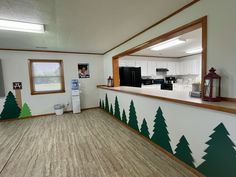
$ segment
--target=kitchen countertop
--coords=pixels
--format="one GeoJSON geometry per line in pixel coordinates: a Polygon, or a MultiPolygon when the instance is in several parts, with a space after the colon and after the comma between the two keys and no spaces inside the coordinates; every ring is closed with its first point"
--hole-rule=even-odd
{"type": "Polygon", "coordinates": [[[127,87],[123,86],[117,87],[97,86],[98,88],[116,91],[126,93],[153,98],[183,104],[199,107],[209,109],[235,114],[236,114],[236,102],[225,101],[217,102],[211,102],[203,101],[199,98],[193,98],[189,96],[188,91],[183,91],[179,90],[175,91],[170,91],[157,89],[153,89],[146,87],[141,88],[131,87],[127,87]]]}

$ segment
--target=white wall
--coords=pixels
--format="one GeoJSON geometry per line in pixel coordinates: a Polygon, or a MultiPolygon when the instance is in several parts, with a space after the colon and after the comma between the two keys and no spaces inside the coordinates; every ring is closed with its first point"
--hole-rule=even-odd
{"type": "MultiPolygon", "coordinates": [[[[23,52],[18,52],[0,51],[0,59],[2,59],[3,71],[4,79],[6,94],[10,91],[12,91],[12,82],[22,82],[23,86],[22,95],[22,100],[27,103],[30,107],[33,115],[44,114],[53,112],[53,105],[57,103],[62,103],[67,104],[70,100],[70,81],[74,78],[78,78],[78,63],[89,63],[91,77],[88,79],[80,79],[82,88],[81,100],[81,104],[82,108],[98,107],[98,92],[96,88],[96,85],[103,83],[103,60],[102,56],[90,55],[61,54],[47,53],[23,52]],[[64,93],[43,95],[39,95],[31,96],[30,91],[28,65],[27,59],[63,59],[64,64],[65,86],[66,92],[64,93]]],[[[6,98],[0,98],[0,113],[2,110],[3,105],[6,98]]]]}
{"type": "Polygon", "coordinates": [[[108,90],[100,89],[99,90],[100,99],[105,101],[105,95],[108,95],[109,104],[112,104],[114,110],[114,104],[116,95],[118,98],[121,115],[124,108],[125,110],[128,121],[129,119],[129,108],[131,100],[133,100],[136,111],[139,129],[141,126],[144,117],[146,119],[150,134],[150,138],[153,134],[153,129],[156,112],[159,106],[160,106],[163,112],[163,115],[165,118],[170,139],[170,143],[173,151],[175,150],[180,138],[184,135],[189,143],[196,166],[200,164],[204,161],[202,158],[206,153],[203,151],[209,146],[205,143],[211,138],[209,137],[214,131],[213,129],[221,123],[223,123],[228,131],[230,135],[230,139],[236,144],[236,131],[235,127],[236,123],[235,114],[231,114],[197,107],[188,105],[178,104],[172,102],[140,96],[108,90]]]}
{"type": "Polygon", "coordinates": [[[208,17],[208,59],[207,64],[208,68],[214,66],[222,77],[223,81],[222,86],[222,96],[231,97],[236,97],[236,72],[235,68],[236,64],[236,52],[235,48],[236,44],[236,34],[235,36],[236,23],[234,23],[236,14],[235,8],[236,6],[236,0],[202,0],[171,18],[158,25],[119,47],[104,56],[104,79],[105,79],[112,74],[112,56],[113,56],[124,51],[147,41],[170,31],[193,21],[207,15],[208,17]]]}

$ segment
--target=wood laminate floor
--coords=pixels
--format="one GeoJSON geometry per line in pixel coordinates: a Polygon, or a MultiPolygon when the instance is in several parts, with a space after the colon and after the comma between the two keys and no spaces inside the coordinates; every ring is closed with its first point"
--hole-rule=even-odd
{"type": "Polygon", "coordinates": [[[27,119],[18,121],[0,122],[0,177],[121,177],[194,177],[195,175],[171,159],[137,135],[121,125],[108,114],[99,109],[94,109],[85,111],[80,114],[66,114],[62,117],[50,116],[43,118],[27,119]]]}

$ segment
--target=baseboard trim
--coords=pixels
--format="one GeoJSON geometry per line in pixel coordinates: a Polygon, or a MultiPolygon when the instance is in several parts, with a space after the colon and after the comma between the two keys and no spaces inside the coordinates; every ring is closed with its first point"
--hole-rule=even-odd
{"type": "Polygon", "coordinates": [[[134,133],[138,135],[144,140],[148,143],[152,145],[158,149],[163,153],[173,160],[177,162],[178,163],[183,166],[194,174],[198,176],[199,177],[207,177],[201,173],[194,168],[183,162],[177,158],[172,154],[167,151],[160,146],[156,144],[146,137],[144,136],[139,132],[138,132],[130,127],[126,124],[123,122],[119,120],[113,115],[104,110],[105,109],[99,108],[102,110],[106,113],[110,115],[111,117],[112,115],[112,118],[120,124],[134,133]]]}
{"type": "MultiPolygon", "coordinates": [[[[55,115],[55,113],[49,113],[45,114],[41,114],[28,117],[20,118],[16,118],[8,119],[0,120],[0,122],[6,122],[20,120],[28,119],[37,118],[45,118],[47,116],[55,115]]],[[[100,107],[92,107],[90,108],[86,108],[80,110],[83,111],[94,109],[98,109],[100,107]]],[[[67,110],[69,111],[64,111],[64,113],[72,113],[72,110],[67,110]]]]}
{"type": "Polygon", "coordinates": [[[223,101],[236,102],[236,98],[225,97],[221,97],[221,98],[223,101]]]}

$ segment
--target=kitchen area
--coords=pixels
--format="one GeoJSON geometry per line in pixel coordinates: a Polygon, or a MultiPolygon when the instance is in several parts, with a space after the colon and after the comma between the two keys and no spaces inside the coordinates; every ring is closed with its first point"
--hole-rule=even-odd
{"type": "Polygon", "coordinates": [[[123,86],[140,87],[146,90],[153,91],[159,91],[164,93],[164,91],[173,92],[172,94],[182,94],[187,95],[193,97],[200,98],[201,94],[202,65],[201,30],[202,29],[198,29],[182,35],[177,38],[172,39],[146,49],[142,50],[131,55],[120,58],[119,62],[120,72],[120,85],[123,86]]]}
{"type": "MultiPolygon", "coordinates": [[[[235,87],[235,82],[229,83],[225,71],[231,70],[229,66],[233,67],[232,62],[228,57],[221,56],[223,48],[215,48],[218,50],[212,51],[215,47],[211,47],[218,36],[212,36],[212,30],[210,30],[211,35],[207,35],[207,17],[196,20],[158,36],[149,40],[133,47],[131,40],[128,46],[132,46],[124,51],[122,50],[112,57],[112,68],[114,85],[110,84],[98,86],[100,98],[100,100],[109,100],[109,104],[119,101],[119,108],[125,113],[129,113],[129,119],[133,118],[134,105],[138,127],[138,133],[142,135],[144,121],[155,135],[155,130],[163,132],[162,128],[157,125],[164,125],[168,133],[171,146],[175,152],[173,153],[175,157],[184,139],[185,143],[184,148],[191,149],[195,163],[195,169],[199,170],[209,157],[215,156],[217,158],[208,160],[213,164],[210,167],[214,174],[205,176],[227,176],[226,174],[218,175],[224,166],[221,159],[225,159],[226,151],[234,152],[234,145],[224,150],[226,142],[232,142],[228,137],[235,138],[235,120],[236,108],[234,92],[231,95],[228,91],[235,87]],[[212,167],[219,161],[218,170],[212,167]],[[212,38],[212,43],[207,43],[209,37],[212,38]],[[217,63],[216,54],[222,63],[217,63]],[[210,62],[207,61],[210,52],[210,62]],[[217,151],[215,146],[219,146],[217,151]],[[208,153],[214,152],[214,155],[208,153]]],[[[235,153],[231,153],[231,157],[235,159],[235,153]]],[[[159,140],[162,142],[164,136],[160,136],[159,140]]],[[[129,128],[133,128],[132,125],[128,123],[129,128]]],[[[150,140],[154,140],[153,135],[150,140]]],[[[164,148],[168,150],[169,146],[164,148]]]]}

